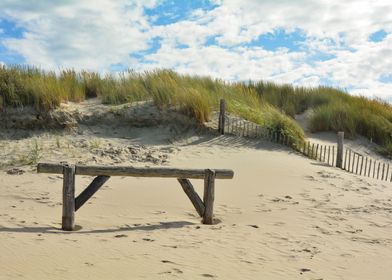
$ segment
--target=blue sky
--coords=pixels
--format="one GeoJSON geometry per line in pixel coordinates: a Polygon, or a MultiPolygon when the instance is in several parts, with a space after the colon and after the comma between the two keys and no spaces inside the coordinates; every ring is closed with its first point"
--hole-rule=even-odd
{"type": "Polygon", "coordinates": [[[42,0],[38,2],[19,0],[3,0],[0,4],[0,64],[28,64],[55,71],[64,68],[85,69],[103,73],[130,70],[143,71],[158,68],[168,68],[187,74],[208,75],[229,81],[240,80],[267,80],[304,86],[328,85],[345,89],[352,94],[383,98],[392,101],[392,6],[389,1],[353,0],[342,1],[338,0],[323,1],[300,0],[296,1],[284,0],[202,0],[198,1],[128,0],[96,0],[93,5],[87,0],[62,0],[58,1],[42,0]]]}

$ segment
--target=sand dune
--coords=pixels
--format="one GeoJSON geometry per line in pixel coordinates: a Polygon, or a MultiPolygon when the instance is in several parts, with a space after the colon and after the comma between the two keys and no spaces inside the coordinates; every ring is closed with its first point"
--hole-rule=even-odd
{"type": "MultiPolygon", "coordinates": [[[[236,137],[195,135],[168,143],[170,133],[162,133],[161,142],[147,147],[138,146],[140,157],[132,159],[132,153],[122,154],[125,159],[122,164],[204,168],[232,168],[235,172],[234,180],[216,180],[215,217],[221,221],[211,226],[201,224],[200,219],[175,179],[128,178],[112,177],[92,200],[76,213],[77,232],[61,232],[61,176],[46,174],[36,174],[34,168],[22,167],[20,172],[6,172],[12,168],[5,166],[0,174],[0,279],[250,279],[389,279],[392,274],[392,191],[390,183],[359,177],[312,161],[280,146],[265,142],[245,140],[236,137]],[[165,161],[153,162],[146,160],[145,153],[158,156],[166,153],[165,161]]],[[[114,147],[141,145],[145,139],[140,138],[103,140],[103,148],[110,142],[114,147]]],[[[91,151],[80,158],[70,156],[69,161],[91,162],[95,152],[91,151]]],[[[77,192],[92,180],[87,176],[77,176],[77,192]]],[[[103,163],[119,164],[109,157],[95,156],[103,163]]],[[[68,139],[76,148],[81,135],[68,139]]],[[[57,160],[52,152],[46,152],[44,159],[57,160]]],[[[195,186],[200,194],[203,182],[194,180],[195,186]]],[[[55,139],[47,136],[48,146],[55,139]]],[[[58,158],[67,159],[62,153],[58,158]]]]}

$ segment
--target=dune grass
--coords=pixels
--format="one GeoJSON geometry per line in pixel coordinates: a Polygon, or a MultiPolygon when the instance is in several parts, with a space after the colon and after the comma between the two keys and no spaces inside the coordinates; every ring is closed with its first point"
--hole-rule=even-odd
{"type": "Polygon", "coordinates": [[[161,109],[174,108],[195,119],[201,123],[209,120],[210,112],[218,107],[220,98],[226,99],[227,111],[259,124],[263,126],[290,136],[296,142],[301,143],[304,139],[304,132],[292,118],[296,115],[309,109],[313,111],[310,122],[310,131],[345,131],[346,135],[353,138],[360,134],[383,146],[382,152],[392,155],[392,108],[389,104],[376,100],[372,100],[362,97],[354,97],[341,90],[328,87],[305,88],[260,81],[245,83],[241,82],[231,83],[206,77],[182,75],[170,70],[155,70],[142,73],[131,71],[115,75],[111,74],[102,77],[97,73],[85,71],[64,70],[59,73],[46,72],[33,67],[11,66],[0,66],[0,110],[9,107],[33,106],[37,111],[46,111],[55,108],[62,102],[73,101],[78,102],[88,98],[99,97],[104,104],[119,104],[136,101],[151,100],[161,109]]]}
{"type": "Polygon", "coordinates": [[[309,127],[312,132],[331,131],[337,132],[344,130],[346,137],[353,139],[360,135],[382,146],[381,152],[392,157],[392,106],[380,100],[372,100],[362,96],[352,96],[341,90],[328,87],[306,88],[287,85],[277,85],[273,83],[266,83],[261,81],[250,85],[256,90],[263,100],[279,109],[287,115],[292,117],[309,109],[313,111],[309,124],[309,127]]]}

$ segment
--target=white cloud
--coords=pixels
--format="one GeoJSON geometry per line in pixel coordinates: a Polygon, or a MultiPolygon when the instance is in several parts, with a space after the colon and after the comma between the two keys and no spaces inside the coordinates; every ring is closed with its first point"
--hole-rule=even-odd
{"type": "Polygon", "coordinates": [[[391,84],[380,84],[379,79],[381,75],[390,74],[392,67],[391,63],[392,6],[388,1],[345,1],[335,0],[309,1],[292,1],[252,0],[244,1],[229,0],[221,2],[221,6],[209,12],[200,13],[199,17],[190,21],[182,21],[169,26],[159,27],[159,34],[163,34],[163,46],[158,52],[147,57],[152,64],[148,66],[170,67],[185,73],[204,74],[231,80],[263,79],[272,80],[281,83],[293,83],[298,85],[315,86],[319,83],[328,80],[332,85],[369,95],[375,94],[387,99],[392,95],[391,84]],[[276,28],[281,28],[290,31],[301,30],[307,37],[303,50],[296,53],[280,50],[269,52],[258,47],[241,46],[276,28]],[[368,42],[369,35],[382,29],[390,34],[381,43],[368,42]],[[200,46],[211,36],[216,36],[217,46],[205,47],[200,46]],[[190,49],[176,49],[176,43],[187,43],[190,49]],[[328,57],[326,61],[317,61],[317,56],[320,52],[328,57]]]}
{"type": "Polygon", "coordinates": [[[122,63],[129,64],[129,52],[144,50],[148,48],[148,41],[150,37],[146,31],[151,27],[143,15],[145,5],[151,6],[154,2],[150,1],[145,4],[133,3],[130,7],[126,7],[126,1],[118,1],[100,0],[98,1],[71,1],[55,2],[56,4],[51,4],[46,1],[39,1],[38,5],[30,5],[17,1],[11,4],[8,2],[0,4],[0,15],[11,18],[26,29],[23,38],[7,38],[2,42],[7,48],[20,54],[26,59],[26,63],[39,66],[46,69],[55,69],[59,67],[69,67],[80,69],[105,70],[112,64],[122,63]],[[39,5],[44,3],[48,5],[39,5]]]}
{"type": "Polygon", "coordinates": [[[355,94],[374,95],[392,100],[392,84],[379,82],[380,76],[391,74],[392,64],[392,5],[387,0],[321,0],[317,1],[267,0],[214,0],[218,7],[210,11],[196,10],[186,19],[164,26],[152,26],[151,19],[144,12],[145,7],[153,8],[159,0],[142,1],[78,0],[62,1],[43,1],[3,0],[0,4],[0,18],[10,18],[26,30],[23,38],[3,39],[3,43],[9,50],[21,54],[27,62],[48,69],[57,69],[61,67],[107,71],[112,64],[122,64],[139,71],[156,67],[174,69],[183,73],[206,75],[231,80],[263,79],[300,85],[314,86],[327,80],[333,85],[348,89],[355,94]],[[306,37],[303,48],[295,52],[283,48],[272,51],[248,44],[262,35],[279,28],[289,31],[301,30],[306,37]],[[141,59],[129,56],[130,53],[150,49],[153,39],[160,36],[161,48],[154,53],[149,52],[141,59]],[[390,34],[381,42],[369,42],[369,36],[380,29],[390,34]],[[217,44],[206,46],[207,40],[214,37],[217,44]],[[316,59],[320,53],[328,58],[324,61],[316,59]]]}

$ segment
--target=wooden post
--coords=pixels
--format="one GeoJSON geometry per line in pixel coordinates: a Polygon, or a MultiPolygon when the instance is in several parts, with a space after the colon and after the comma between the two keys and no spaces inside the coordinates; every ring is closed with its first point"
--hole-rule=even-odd
{"type": "Polygon", "coordinates": [[[201,199],[194,189],[192,184],[191,183],[188,179],[178,178],[177,180],[181,185],[184,191],[188,197],[191,201],[194,206],[200,217],[203,217],[205,210],[205,206],[201,199]]]}
{"type": "Polygon", "coordinates": [[[343,168],[343,164],[342,166],[343,160],[343,154],[344,136],[344,132],[338,132],[337,139],[337,152],[336,167],[341,168],[343,168]]]}
{"type": "Polygon", "coordinates": [[[206,224],[213,224],[213,208],[215,192],[215,171],[210,169],[206,169],[205,171],[204,188],[204,194],[203,198],[205,207],[205,209],[203,217],[203,223],[206,224]]]}
{"type": "Polygon", "coordinates": [[[222,99],[220,101],[220,107],[219,120],[218,131],[223,135],[224,135],[225,129],[225,101],[226,100],[222,99]]]}
{"type": "Polygon", "coordinates": [[[355,152],[353,152],[353,156],[352,167],[352,173],[355,173],[355,168],[354,170],[355,162],[355,154],[356,156],[355,152]]]}
{"type": "Polygon", "coordinates": [[[365,166],[364,170],[363,175],[366,176],[367,162],[368,160],[366,156],[365,165],[365,166]]]}
{"type": "Polygon", "coordinates": [[[348,149],[345,150],[344,166],[344,170],[347,170],[347,163],[348,149]]]}
{"type": "Polygon", "coordinates": [[[75,204],[75,166],[67,164],[63,166],[63,196],[62,219],[62,229],[68,231],[72,231],[74,228],[75,204]]]}
{"type": "Polygon", "coordinates": [[[328,160],[328,165],[330,165],[330,146],[328,146],[328,157],[327,162],[328,160]]]}
{"type": "Polygon", "coordinates": [[[371,177],[370,173],[371,174],[372,158],[371,160],[370,158],[369,164],[368,175],[366,176],[371,177]]]}
{"type": "Polygon", "coordinates": [[[96,193],[110,177],[111,176],[97,176],[86,188],[83,192],[79,194],[79,196],[75,198],[75,211],[76,211],[96,193]]]}
{"type": "Polygon", "coordinates": [[[391,173],[391,180],[390,178],[389,182],[392,182],[392,171],[391,173]]]}
{"type": "Polygon", "coordinates": [[[392,182],[392,172],[391,170],[390,182],[392,182]]]}
{"type": "Polygon", "coordinates": [[[360,157],[361,156],[357,155],[357,159],[356,170],[356,174],[358,174],[359,163],[359,159],[360,157]]]}
{"type": "Polygon", "coordinates": [[[379,179],[380,166],[381,164],[379,161],[378,165],[377,174],[377,179],[379,179]]]}
{"type": "Polygon", "coordinates": [[[248,124],[245,120],[243,123],[243,136],[246,137],[247,135],[247,128],[248,124]]]}
{"type": "Polygon", "coordinates": [[[362,154],[361,158],[360,173],[361,176],[362,174],[364,160],[364,156],[362,154]]]}
{"type": "Polygon", "coordinates": [[[253,132],[254,138],[257,138],[257,124],[253,124],[253,132]]]}
{"type": "Polygon", "coordinates": [[[385,180],[387,181],[388,180],[389,170],[390,167],[389,162],[387,166],[385,180]]]}
{"type": "Polygon", "coordinates": [[[332,166],[335,166],[335,146],[332,146],[332,166]]]}
{"type": "Polygon", "coordinates": [[[376,162],[376,160],[374,160],[373,169],[373,174],[372,178],[375,178],[376,162]]]}
{"type": "Polygon", "coordinates": [[[326,156],[326,148],[328,147],[324,146],[323,160],[323,162],[325,162],[326,156]]]}
{"type": "Polygon", "coordinates": [[[314,148],[315,144],[313,142],[311,150],[311,157],[313,160],[314,156],[314,148]]]}
{"type": "Polygon", "coordinates": [[[351,150],[350,148],[349,153],[348,167],[347,171],[349,171],[350,173],[351,163],[351,150]]]}
{"type": "Polygon", "coordinates": [[[384,180],[384,175],[385,163],[383,163],[382,171],[381,180],[384,180]]]}

